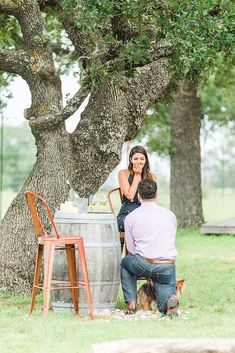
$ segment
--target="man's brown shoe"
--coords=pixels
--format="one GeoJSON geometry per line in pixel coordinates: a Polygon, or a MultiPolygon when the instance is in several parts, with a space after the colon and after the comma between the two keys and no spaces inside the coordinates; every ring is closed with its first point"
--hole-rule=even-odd
{"type": "Polygon", "coordinates": [[[126,315],[130,315],[135,313],[137,309],[136,301],[128,301],[126,307],[125,313],[126,315]]]}

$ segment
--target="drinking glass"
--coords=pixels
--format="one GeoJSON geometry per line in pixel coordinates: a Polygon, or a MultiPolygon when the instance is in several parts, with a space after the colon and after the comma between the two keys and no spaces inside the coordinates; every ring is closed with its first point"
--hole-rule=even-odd
{"type": "Polygon", "coordinates": [[[98,202],[97,195],[91,195],[89,198],[89,212],[95,212],[98,202]]]}
{"type": "Polygon", "coordinates": [[[81,213],[86,213],[88,210],[88,198],[78,198],[78,211],[81,213]]]}
{"type": "Polygon", "coordinates": [[[106,207],[108,203],[108,199],[106,194],[102,193],[100,196],[99,201],[99,203],[101,207],[101,211],[104,212],[106,211],[106,207]]]}

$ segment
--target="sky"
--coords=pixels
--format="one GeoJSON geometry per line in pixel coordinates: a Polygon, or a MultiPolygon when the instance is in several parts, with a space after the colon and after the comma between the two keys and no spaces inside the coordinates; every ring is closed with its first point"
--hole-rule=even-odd
{"type": "MultiPolygon", "coordinates": [[[[12,97],[9,101],[4,111],[4,115],[5,123],[12,125],[17,125],[25,121],[24,116],[24,110],[31,106],[31,96],[30,91],[26,82],[20,77],[16,77],[10,86],[10,90],[12,94],[12,97]]],[[[65,97],[71,98],[77,90],[79,86],[77,84],[73,74],[69,74],[61,77],[62,82],[63,102],[65,105],[66,99],[65,97]]],[[[72,132],[75,128],[80,118],[80,114],[87,104],[88,100],[86,100],[75,114],[66,121],[66,128],[68,132],[72,132]]]]}

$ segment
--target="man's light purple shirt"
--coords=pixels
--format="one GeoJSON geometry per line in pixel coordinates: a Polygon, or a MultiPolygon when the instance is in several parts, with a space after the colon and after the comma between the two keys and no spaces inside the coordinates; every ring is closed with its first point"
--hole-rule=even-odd
{"type": "Polygon", "coordinates": [[[144,201],[141,206],[130,213],[125,219],[125,240],[128,251],[133,254],[138,254],[144,257],[154,259],[175,259],[177,254],[175,244],[176,238],[177,222],[174,213],[169,210],[159,206],[153,201],[144,201]]]}

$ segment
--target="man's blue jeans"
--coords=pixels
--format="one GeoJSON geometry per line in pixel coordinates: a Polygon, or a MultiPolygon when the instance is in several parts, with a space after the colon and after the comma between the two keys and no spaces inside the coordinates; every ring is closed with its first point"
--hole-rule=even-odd
{"type": "Polygon", "coordinates": [[[152,264],[148,262],[142,257],[137,254],[135,255],[128,255],[123,258],[121,265],[121,281],[125,302],[137,300],[137,278],[140,277],[151,278],[154,283],[156,294],[157,307],[161,313],[166,313],[167,309],[167,300],[171,295],[176,294],[176,275],[175,264],[152,264]]]}

